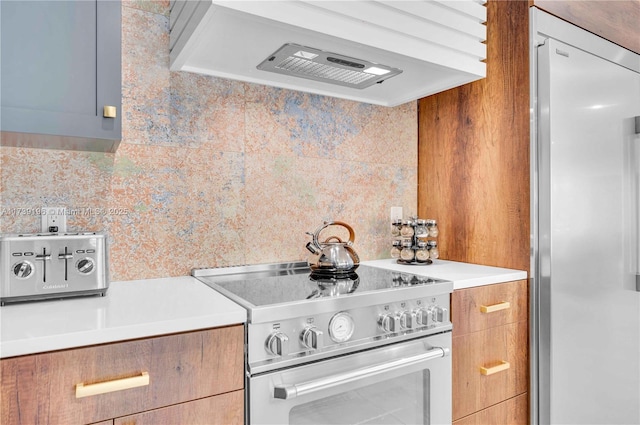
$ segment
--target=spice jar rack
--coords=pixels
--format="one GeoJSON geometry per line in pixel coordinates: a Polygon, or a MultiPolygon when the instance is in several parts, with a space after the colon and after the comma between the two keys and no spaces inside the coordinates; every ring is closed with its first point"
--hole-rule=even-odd
{"type": "Polygon", "coordinates": [[[420,219],[415,216],[407,220],[398,219],[393,221],[391,227],[391,233],[394,238],[392,244],[391,253],[391,257],[396,259],[399,264],[422,265],[432,264],[433,260],[439,258],[439,253],[436,239],[439,233],[436,220],[430,219],[420,219]]]}

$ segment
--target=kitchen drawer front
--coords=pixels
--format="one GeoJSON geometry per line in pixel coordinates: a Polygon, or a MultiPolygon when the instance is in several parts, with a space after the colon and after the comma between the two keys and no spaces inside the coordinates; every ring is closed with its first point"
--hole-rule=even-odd
{"type": "Polygon", "coordinates": [[[526,425],[529,423],[528,401],[528,393],[524,393],[508,400],[453,422],[454,425],[482,425],[493,424],[526,425]]]}
{"type": "Polygon", "coordinates": [[[118,418],[114,421],[115,425],[152,425],[165,424],[198,425],[204,424],[211,425],[242,425],[244,421],[244,391],[235,391],[229,393],[171,406],[137,414],[118,418]]]}
{"type": "Polygon", "coordinates": [[[82,424],[96,422],[232,391],[243,389],[244,361],[244,327],[235,326],[77,349],[26,356],[2,360],[2,381],[1,422],[15,424],[51,423],[82,424]],[[83,391],[91,393],[94,388],[105,393],[80,397],[83,391]],[[84,388],[78,389],[78,384],[84,384],[84,388]],[[116,390],[128,386],[133,388],[116,390]]]}
{"type": "Polygon", "coordinates": [[[528,326],[526,321],[523,321],[461,336],[453,337],[452,342],[453,404],[453,420],[458,419],[528,391],[528,326]]]}
{"type": "Polygon", "coordinates": [[[528,286],[526,280],[510,282],[483,286],[453,291],[451,306],[451,310],[454,336],[487,329],[509,323],[528,320],[528,286]]]}

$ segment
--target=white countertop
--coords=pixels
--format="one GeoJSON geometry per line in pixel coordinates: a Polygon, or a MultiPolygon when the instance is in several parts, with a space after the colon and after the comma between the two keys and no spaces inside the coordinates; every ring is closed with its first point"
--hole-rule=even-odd
{"type": "Polygon", "coordinates": [[[153,336],[243,323],[247,319],[246,310],[192,277],[181,277],[119,282],[111,282],[106,297],[95,296],[17,304],[10,304],[0,307],[0,358],[153,336]]]}
{"type": "Polygon", "coordinates": [[[431,265],[406,265],[398,264],[395,259],[384,259],[380,260],[365,261],[361,263],[366,265],[425,276],[453,281],[454,285],[454,290],[518,280],[527,279],[527,273],[524,271],[480,265],[444,260],[435,260],[431,265]]]}
{"type": "MultiPolygon", "coordinates": [[[[247,320],[246,310],[192,277],[180,277],[120,282],[112,282],[105,297],[93,296],[89,297],[6,305],[0,308],[0,358],[99,344],[243,323],[247,320]]],[[[523,279],[527,279],[527,273],[523,271],[441,260],[436,260],[432,265],[401,265],[392,259],[366,261],[361,264],[454,281],[454,290],[523,279]]]]}

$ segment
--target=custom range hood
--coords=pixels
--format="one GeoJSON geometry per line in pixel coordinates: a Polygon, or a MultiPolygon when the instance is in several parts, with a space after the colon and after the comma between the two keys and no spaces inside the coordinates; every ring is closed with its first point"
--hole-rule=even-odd
{"type": "Polygon", "coordinates": [[[486,10],[483,0],[336,1],[266,0],[258,1],[176,0],[172,2],[170,46],[171,70],[198,73],[387,106],[395,106],[485,77],[486,40],[486,10]]]}

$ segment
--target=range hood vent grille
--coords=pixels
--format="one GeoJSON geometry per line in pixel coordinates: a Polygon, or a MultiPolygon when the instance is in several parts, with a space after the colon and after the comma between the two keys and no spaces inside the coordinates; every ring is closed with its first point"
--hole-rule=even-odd
{"type": "Polygon", "coordinates": [[[395,68],[320,50],[291,43],[287,43],[256,67],[260,70],[309,79],[359,89],[363,89],[402,73],[402,71],[395,68]]]}

